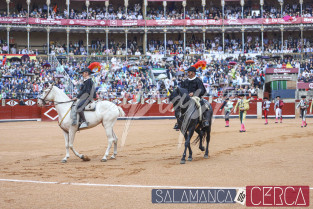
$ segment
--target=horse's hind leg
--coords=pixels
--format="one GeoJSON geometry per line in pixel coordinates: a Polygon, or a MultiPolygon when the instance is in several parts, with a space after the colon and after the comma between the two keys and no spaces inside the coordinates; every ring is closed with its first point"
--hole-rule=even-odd
{"type": "Polygon", "coordinates": [[[107,161],[107,157],[109,154],[109,152],[113,142],[114,142],[115,138],[114,139],[114,134],[112,126],[108,127],[105,127],[106,131],[106,133],[108,140],[108,146],[106,151],[105,154],[101,160],[102,162],[106,162],[107,161]]]}
{"type": "Polygon", "coordinates": [[[202,144],[203,138],[203,131],[201,129],[197,129],[196,131],[198,134],[200,139],[199,142],[199,148],[201,151],[205,151],[205,148],[203,146],[203,142],[202,144]]]}
{"type": "Polygon", "coordinates": [[[68,158],[69,158],[70,154],[69,156],[69,133],[68,133],[64,131],[63,134],[64,132],[65,144],[66,150],[66,154],[64,158],[63,158],[61,162],[64,163],[66,163],[68,158]]]}
{"type": "Polygon", "coordinates": [[[114,151],[112,157],[111,155],[111,159],[115,159],[117,154],[117,143],[118,139],[113,129],[112,131],[114,139],[113,143],[114,141],[114,151]]]}
{"type": "Polygon", "coordinates": [[[205,129],[206,133],[206,143],[207,141],[206,148],[204,158],[209,158],[209,151],[208,149],[210,141],[211,128],[212,122],[211,120],[209,127],[207,127],[206,131],[205,129]]]}

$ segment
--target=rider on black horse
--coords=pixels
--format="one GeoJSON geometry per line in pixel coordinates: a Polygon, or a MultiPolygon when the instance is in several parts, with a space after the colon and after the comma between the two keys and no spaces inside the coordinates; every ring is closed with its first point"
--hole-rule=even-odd
{"type": "MultiPolygon", "coordinates": [[[[188,78],[181,83],[179,87],[187,89],[188,92],[190,97],[199,97],[201,100],[200,101],[201,106],[203,106],[206,101],[203,100],[205,99],[201,99],[204,95],[206,94],[206,90],[203,84],[202,80],[197,77],[196,76],[196,67],[198,66],[196,63],[195,65],[190,67],[187,71],[188,71],[188,78]]],[[[207,110],[203,114],[203,120],[202,118],[203,123],[201,124],[205,127],[208,127],[209,125],[209,120],[210,116],[207,110]]],[[[175,112],[175,116],[179,121],[179,108],[177,108],[175,112]]],[[[174,129],[180,129],[179,125],[178,124],[180,123],[176,123],[174,129]]]]}

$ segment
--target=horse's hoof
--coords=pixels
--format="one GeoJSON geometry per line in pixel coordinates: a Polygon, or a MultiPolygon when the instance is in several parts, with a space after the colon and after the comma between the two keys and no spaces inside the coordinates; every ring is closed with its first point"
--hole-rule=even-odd
{"type": "Polygon", "coordinates": [[[192,157],[190,158],[189,156],[188,161],[192,161],[192,157]]]}
{"type": "Polygon", "coordinates": [[[111,156],[110,159],[116,159],[116,157],[115,156],[111,156]]]}
{"type": "Polygon", "coordinates": [[[60,162],[64,163],[67,163],[67,160],[64,159],[60,162]]]}
{"type": "Polygon", "coordinates": [[[81,159],[84,161],[90,161],[90,158],[88,156],[84,155],[83,154],[81,159]]]}
{"type": "Polygon", "coordinates": [[[180,163],[181,164],[185,164],[186,161],[185,160],[181,160],[180,163]]]}
{"type": "Polygon", "coordinates": [[[108,160],[106,159],[101,159],[101,162],[106,162],[108,160]]]}
{"type": "Polygon", "coordinates": [[[207,159],[210,157],[208,155],[204,155],[204,158],[207,159]]]}

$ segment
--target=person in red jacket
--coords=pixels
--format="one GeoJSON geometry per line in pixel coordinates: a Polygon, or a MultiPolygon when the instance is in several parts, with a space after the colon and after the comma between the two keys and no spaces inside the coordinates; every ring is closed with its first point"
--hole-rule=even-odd
{"type": "Polygon", "coordinates": [[[266,97],[264,97],[264,100],[262,106],[264,116],[265,120],[265,125],[269,124],[268,123],[268,119],[267,121],[268,112],[270,107],[271,102],[267,100],[269,99],[266,97]]]}

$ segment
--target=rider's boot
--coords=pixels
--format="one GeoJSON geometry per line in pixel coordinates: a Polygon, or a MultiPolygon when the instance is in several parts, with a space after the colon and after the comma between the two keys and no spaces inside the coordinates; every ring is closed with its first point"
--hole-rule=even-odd
{"type": "Polygon", "coordinates": [[[82,110],[79,114],[82,121],[82,122],[79,128],[84,128],[88,127],[89,123],[85,121],[87,120],[86,119],[83,111],[82,110]]]}

